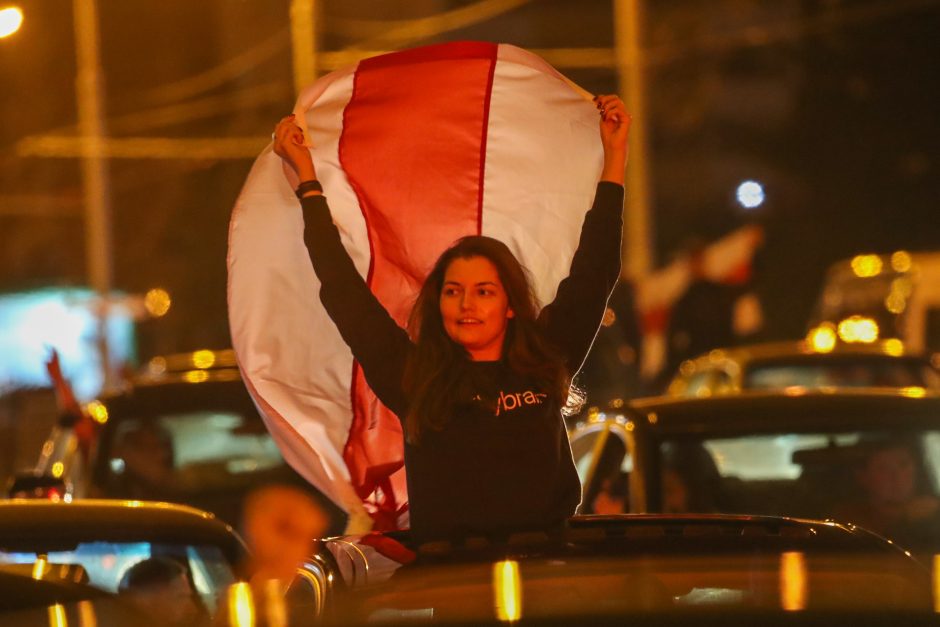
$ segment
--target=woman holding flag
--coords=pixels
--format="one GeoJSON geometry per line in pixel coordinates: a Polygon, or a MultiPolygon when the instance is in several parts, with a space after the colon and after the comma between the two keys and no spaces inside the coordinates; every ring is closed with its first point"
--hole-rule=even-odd
{"type": "Polygon", "coordinates": [[[296,192],[303,210],[305,243],[321,286],[320,299],[380,401],[402,421],[412,534],[419,540],[556,528],[575,511],[581,496],[562,415],[567,403],[569,385],[591,346],[611,292],[619,276],[624,174],[630,118],[617,96],[597,96],[594,101],[599,113],[604,162],[592,209],[586,214],[577,251],[553,301],[538,311],[524,269],[503,242],[482,235],[463,237],[443,253],[423,283],[410,317],[407,332],[396,323],[370,291],[341,242],[302,130],[289,115],[275,129],[274,150],[300,178],[296,192]]]}

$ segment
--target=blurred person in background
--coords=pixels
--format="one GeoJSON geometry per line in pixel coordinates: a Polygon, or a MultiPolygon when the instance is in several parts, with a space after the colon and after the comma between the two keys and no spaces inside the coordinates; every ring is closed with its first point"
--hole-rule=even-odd
{"type": "Polygon", "coordinates": [[[295,577],[297,568],[312,554],[317,550],[318,542],[328,527],[330,519],[310,495],[296,487],[285,485],[273,485],[260,488],[248,495],[245,502],[242,526],[243,535],[252,554],[243,574],[252,582],[274,579],[289,584],[295,577]]]}
{"type": "Polygon", "coordinates": [[[663,373],[668,381],[683,361],[697,357],[714,349],[734,346],[741,338],[755,334],[762,326],[762,313],[749,276],[742,280],[724,282],[715,280],[706,274],[705,261],[707,247],[704,241],[695,238],[686,245],[689,268],[690,281],[685,291],[672,308],[667,334],[667,366],[663,373]]]}
{"type": "Polygon", "coordinates": [[[859,497],[836,507],[834,518],[859,525],[898,541],[903,545],[909,544],[914,547],[935,543],[940,534],[940,500],[931,490],[917,442],[901,438],[884,438],[861,444],[864,454],[854,473],[855,480],[862,493],[859,497]]]}
{"type": "Polygon", "coordinates": [[[298,570],[307,559],[319,549],[319,543],[330,523],[329,516],[310,495],[297,487],[286,485],[270,485],[258,489],[249,494],[245,501],[242,523],[242,534],[250,550],[250,558],[241,568],[241,576],[249,582],[257,610],[258,626],[312,624],[318,604],[316,591],[311,588],[307,580],[298,576],[298,570]]]}
{"type": "Polygon", "coordinates": [[[172,436],[169,431],[152,419],[145,419],[129,423],[130,428],[123,433],[115,449],[115,457],[123,460],[123,470],[117,477],[112,488],[113,495],[121,498],[158,499],[172,499],[175,458],[172,436]]]}
{"type": "Polygon", "coordinates": [[[155,617],[159,616],[161,623],[168,625],[192,625],[207,620],[206,612],[197,596],[186,569],[182,564],[168,557],[152,557],[138,562],[126,570],[121,579],[118,588],[119,596],[146,616],[155,617]]]}

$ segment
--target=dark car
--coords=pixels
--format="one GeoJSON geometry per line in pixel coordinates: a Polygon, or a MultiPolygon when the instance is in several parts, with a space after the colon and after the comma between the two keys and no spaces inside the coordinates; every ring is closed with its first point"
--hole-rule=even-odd
{"type": "Polygon", "coordinates": [[[756,390],[863,388],[892,388],[901,389],[920,388],[940,392],[940,371],[928,356],[907,351],[900,340],[893,339],[860,343],[849,343],[837,340],[835,329],[828,335],[819,329],[806,340],[799,342],[784,342],[748,345],[717,350],[682,363],[678,372],[669,384],[666,392],[668,396],[705,397],[733,394],[756,390]]]}
{"type": "Polygon", "coordinates": [[[258,487],[274,483],[295,485],[309,491],[333,517],[333,527],[342,528],[343,514],[286,464],[263,422],[241,378],[233,351],[201,351],[152,359],[146,369],[132,379],[126,388],[89,404],[88,412],[97,424],[94,440],[83,445],[75,428],[58,427],[45,445],[37,468],[45,475],[60,479],[69,491],[67,499],[94,498],[140,499],[175,502],[210,511],[231,524],[239,524],[244,496],[258,487]]]}
{"type": "Polygon", "coordinates": [[[715,512],[798,516],[852,522],[870,528],[920,552],[940,551],[940,396],[920,390],[915,393],[858,390],[833,392],[752,393],[706,399],[651,398],[634,401],[622,415],[599,414],[577,426],[571,434],[573,450],[585,485],[584,511],[603,510],[612,487],[619,486],[624,509],[641,512],[715,512]]]}
{"type": "Polygon", "coordinates": [[[603,517],[574,517],[563,530],[550,534],[522,533],[502,538],[473,538],[411,546],[407,532],[331,539],[305,567],[321,589],[319,615],[326,624],[505,624],[583,624],[601,620],[623,625],[638,619],[644,624],[660,624],[648,617],[679,618],[679,625],[721,616],[722,624],[751,624],[756,615],[772,618],[790,611],[825,612],[830,620],[871,612],[894,612],[896,617],[929,616],[932,609],[929,572],[898,548],[861,529],[832,523],[771,517],[685,515],[681,516],[626,515],[603,517]]]}
{"type": "MultiPolygon", "coordinates": [[[[236,581],[236,570],[246,557],[245,546],[231,528],[208,513],[183,506],[159,503],[86,500],[70,503],[35,500],[11,500],[0,503],[0,576],[0,612],[15,612],[9,616],[0,613],[0,623],[8,624],[17,611],[26,610],[35,605],[69,604],[117,597],[128,600],[129,612],[134,609],[128,575],[133,569],[147,568],[151,563],[172,565],[179,573],[185,596],[175,602],[191,607],[193,619],[201,617],[208,621],[218,610],[228,587],[236,581]],[[23,581],[23,576],[46,584],[37,587],[23,581]]],[[[99,621],[101,625],[119,623],[99,621]]],[[[173,604],[170,596],[164,602],[173,604]]]]}

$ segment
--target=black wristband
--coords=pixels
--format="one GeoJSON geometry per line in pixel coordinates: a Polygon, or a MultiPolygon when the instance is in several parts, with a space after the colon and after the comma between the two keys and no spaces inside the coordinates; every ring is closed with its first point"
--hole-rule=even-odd
{"type": "Polygon", "coordinates": [[[322,186],[318,180],[308,180],[300,183],[296,189],[295,193],[298,199],[303,198],[305,194],[312,191],[323,192],[322,186]]]}

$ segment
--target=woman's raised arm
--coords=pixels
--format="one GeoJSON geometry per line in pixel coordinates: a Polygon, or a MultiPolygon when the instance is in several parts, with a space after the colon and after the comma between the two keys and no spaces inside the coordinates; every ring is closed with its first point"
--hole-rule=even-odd
{"type": "Polygon", "coordinates": [[[320,295],[321,302],[360,365],[370,386],[383,403],[398,414],[404,403],[401,388],[401,379],[405,361],[412,347],[406,332],[394,321],[366,284],[342,243],[339,232],[332,219],[326,199],[317,183],[315,167],[309,150],[304,141],[303,132],[295,123],[293,114],[279,121],[274,134],[274,150],[298,175],[300,182],[298,189],[304,216],[304,240],[314,269],[321,284],[320,295]]]}
{"type": "Polygon", "coordinates": [[[627,141],[630,123],[630,118],[619,96],[601,95],[593,99],[600,113],[600,134],[604,150],[604,163],[593,206],[585,216],[578,247],[573,257],[568,276],[560,283],[554,300],[541,311],[539,318],[549,337],[562,351],[571,376],[579,369],[591,346],[603,316],[609,296],[620,274],[624,171],[627,158],[627,141]]]}

